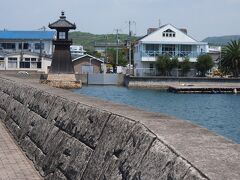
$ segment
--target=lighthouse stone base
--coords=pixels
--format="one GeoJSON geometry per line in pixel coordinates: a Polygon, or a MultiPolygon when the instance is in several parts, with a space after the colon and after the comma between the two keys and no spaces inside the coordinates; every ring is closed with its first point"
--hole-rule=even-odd
{"type": "Polygon", "coordinates": [[[68,89],[80,88],[82,87],[82,83],[81,81],[77,81],[75,75],[76,74],[48,74],[48,77],[46,81],[45,81],[41,83],[45,83],[49,85],[50,86],[59,88],[68,89]]]}

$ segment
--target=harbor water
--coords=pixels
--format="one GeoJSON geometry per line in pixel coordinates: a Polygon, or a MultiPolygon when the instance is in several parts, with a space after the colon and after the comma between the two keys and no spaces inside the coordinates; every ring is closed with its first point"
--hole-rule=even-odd
{"type": "Polygon", "coordinates": [[[149,111],[162,113],[177,117],[181,119],[185,119],[202,126],[216,133],[226,137],[240,144],[240,95],[226,94],[178,94],[166,92],[158,90],[138,89],[129,89],[124,87],[110,86],[85,86],[81,89],[77,89],[73,90],[73,92],[102,99],[107,100],[118,103],[125,104],[149,111]]]}

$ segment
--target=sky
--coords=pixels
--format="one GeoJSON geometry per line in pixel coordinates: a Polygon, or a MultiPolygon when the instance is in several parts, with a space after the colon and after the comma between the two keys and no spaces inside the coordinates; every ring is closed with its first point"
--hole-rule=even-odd
{"type": "Polygon", "coordinates": [[[68,20],[76,23],[78,31],[94,33],[95,34],[103,34],[114,33],[114,29],[121,29],[120,33],[128,33],[128,21],[133,21],[131,28],[134,34],[141,36],[146,34],[148,28],[170,23],[176,27],[188,29],[188,33],[196,39],[201,40],[210,36],[233,35],[240,35],[240,0],[0,0],[0,30],[6,29],[9,30],[36,30],[44,26],[47,27],[50,22],[56,21],[59,17],[62,10],[65,11],[68,20]]]}

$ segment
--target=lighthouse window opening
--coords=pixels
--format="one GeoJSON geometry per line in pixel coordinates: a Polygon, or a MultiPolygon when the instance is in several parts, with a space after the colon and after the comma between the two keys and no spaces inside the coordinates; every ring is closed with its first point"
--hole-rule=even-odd
{"type": "Polygon", "coordinates": [[[66,36],[65,32],[59,32],[59,39],[65,39],[66,37],[66,36]]]}

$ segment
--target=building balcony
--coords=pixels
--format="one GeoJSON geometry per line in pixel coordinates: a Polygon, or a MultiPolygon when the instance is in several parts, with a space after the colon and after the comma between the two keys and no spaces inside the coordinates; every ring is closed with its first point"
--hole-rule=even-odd
{"type": "Polygon", "coordinates": [[[146,61],[154,61],[156,60],[158,56],[162,56],[165,55],[171,57],[175,57],[182,58],[187,57],[191,59],[192,57],[192,59],[196,59],[199,55],[207,53],[205,52],[189,51],[142,51],[141,53],[141,57],[144,59],[149,59],[146,61]]]}

